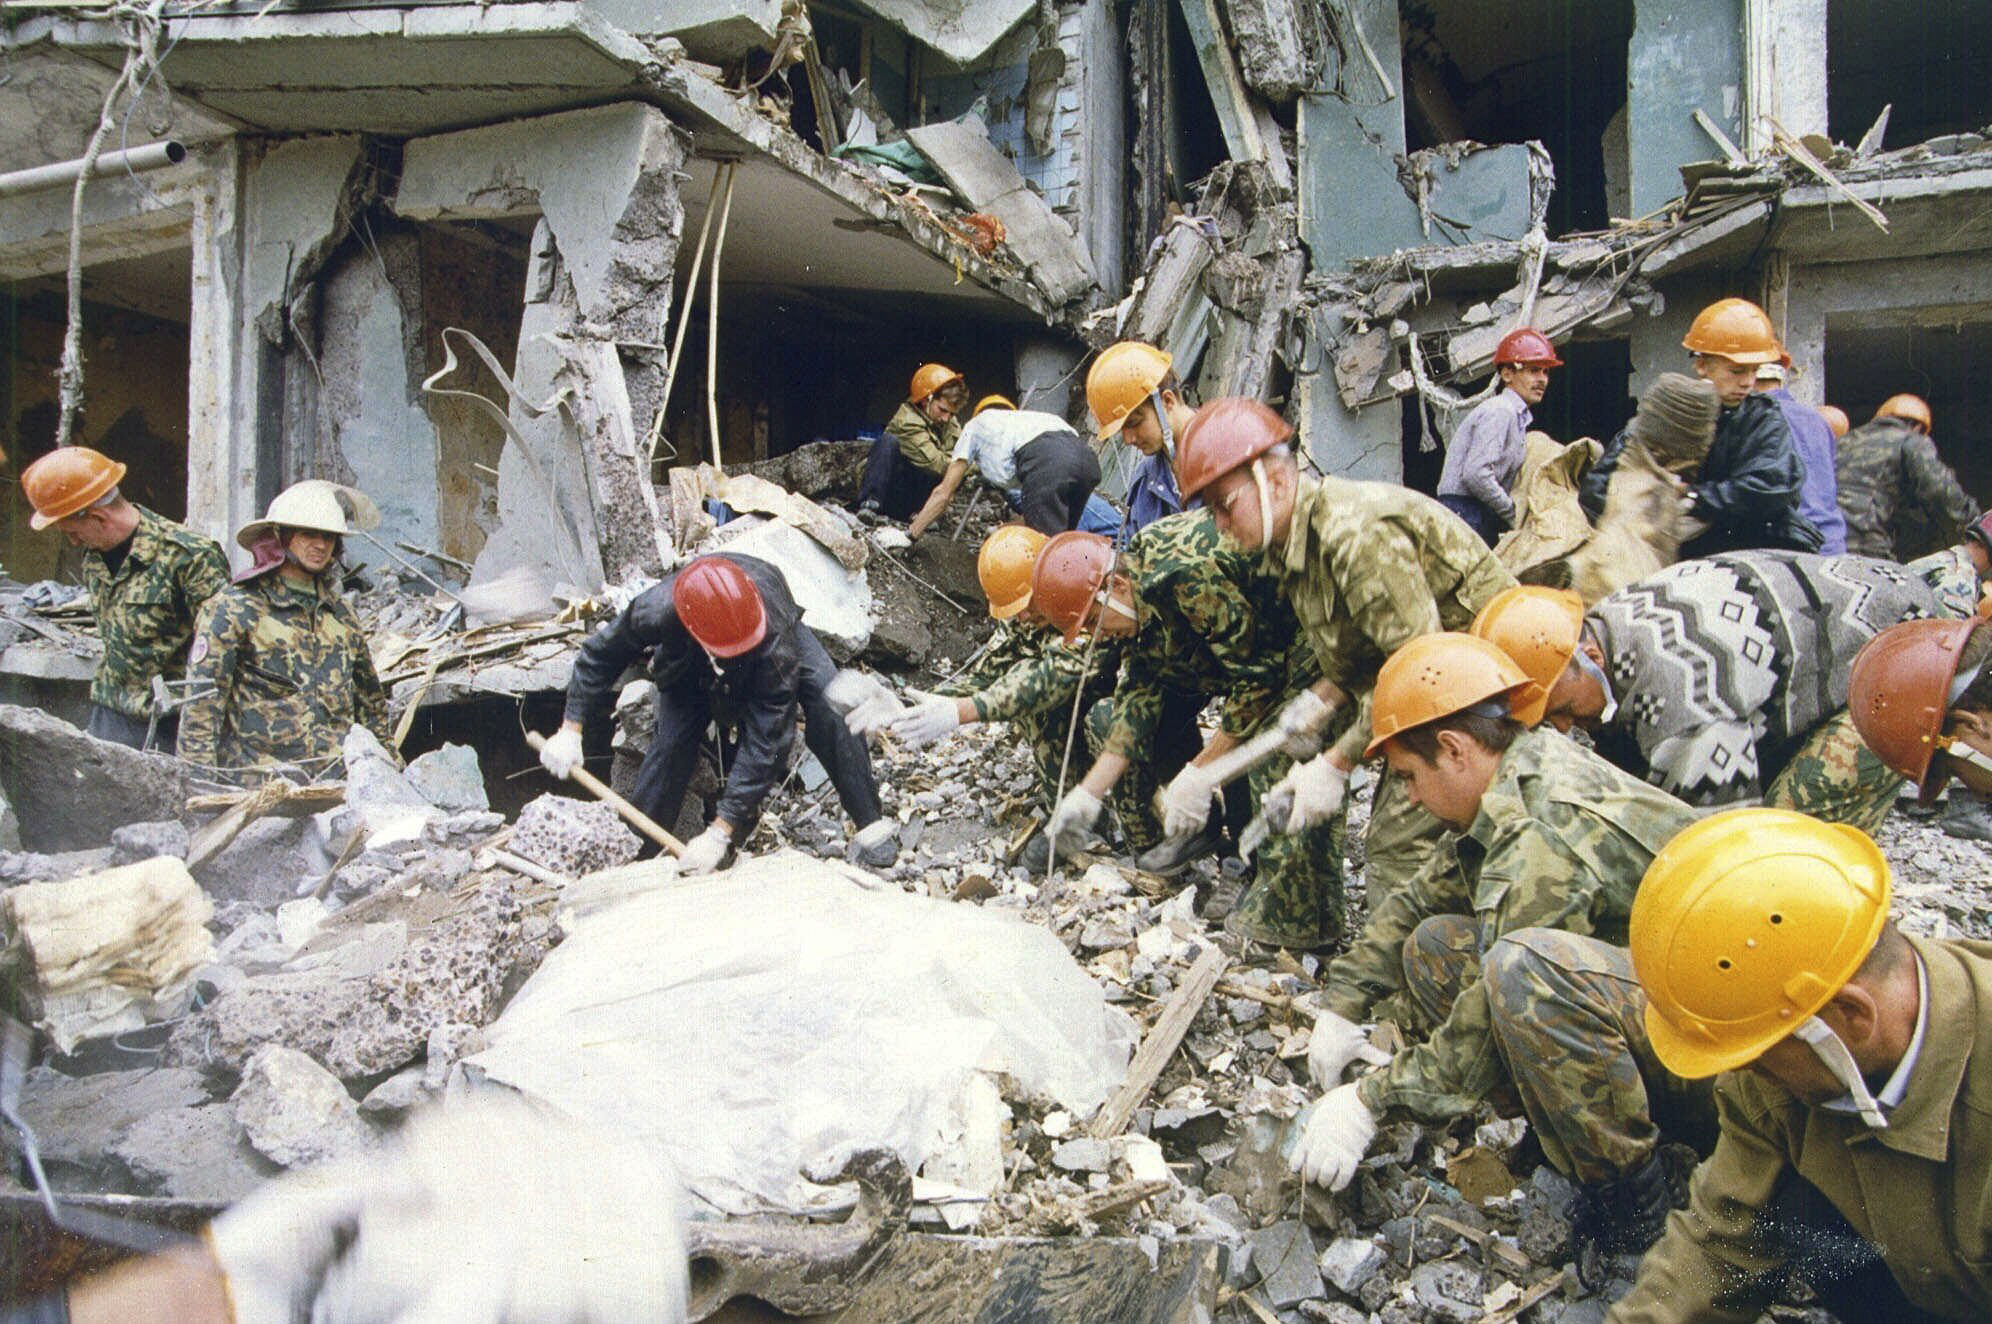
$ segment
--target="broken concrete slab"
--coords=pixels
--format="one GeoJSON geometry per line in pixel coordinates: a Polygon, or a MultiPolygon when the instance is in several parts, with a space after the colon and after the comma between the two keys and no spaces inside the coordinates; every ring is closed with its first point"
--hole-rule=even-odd
{"type": "Polygon", "coordinates": [[[1028,268],[1053,302],[1061,305],[1079,296],[1096,284],[1089,261],[1076,235],[1041,196],[1031,190],[1014,164],[995,147],[982,120],[969,118],[907,129],[907,136],[973,210],[993,214],[1004,226],[1007,245],[1028,268]]]}
{"type": "Polygon", "coordinates": [[[190,839],[186,826],[175,818],[155,822],[128,824],[117,829],[111,835],[114,863],[119,865],[133,863],[158,856],[168,856],[184,859],[187,853],[190,839]]]}
{"type": "Polygon", "coordinates": [[[446,743],[439,748],[421,755],[409,762],[403,774],[406,781],[431,804],[449,814],[489,811],[490,806],[477,754],[471,746],[446,743]]]}
{"type": "Polygon", "coordinates": [[[642,843],[606,803],[547,793],[528,803],[519,815],[507,847],[511,852],[571,879],[633,861],[640,852],[642,843]]]}
{"type": "Polygon", "coordinates": [[[281,1170],[254,1151],[228,1103],[212,1103],[153,1111],[135,1121],[112,1147],[112,1157],[124,1168],[137,1192],[187,1199],[232,1202],[248,1195],[281,1170]]]}
{"type": "Polygon", "coordinates": [[[254,1149],[284,1168],[300,1167],[363,1151],[374,1143],[375,1134],[340,1081],[306,1054],[280,1044],[267,1044],[256,1052],[244,1066],[242,1078],[230,1101],[237,1121],[254,1149]]]}
{"type": "Polygon", "coordinates": [[[1275,102],[1286,102],[1314,86],[1319,70],[1317,60],[1311,59],[1308,40],[1311,14],[1294,0],[1226,0],[1225,6],[1241,75],[1251,88],[1275,102]]]}
{"type": "Polygon", "coordinates": [[[856,5],[891,24],[924,45],[933,48],[959,67],[969,65],[983,56],[1034,9],[1033,0],[980,0],[974,4],[935,4],[922,0],[853,0],[856,5]]]}
{"type": "Polygon", "coordinates": [[[419,839],[428,824],[444,815],[404,776],[398,763],[369,728],[354,723],[341,743],[346,776],[345,809],[357,818],[371,850],[401,842],[419,839]]]}
{"type": "Polygon", "coordinates": [[[297,896],[300,884],[318,877],[330,863],[313,833],[311,819],[270,818],[250,823],[226,848],[193,869],[204,890],[219,903],[236,902],[259,909],[269,909],[297,896]]]}
{"type": "Polygon", "coordinates": [[[156,1112],[200,1106],[212,1101],[209,1088],[200,1073],[179,1067],[107,1072],[77,1077],[39,1066],[27,1073],[18,1104],[23,1118],[35,1133],[38,1149],[52,1181],[59,1189],[82,1191],[105,1190],[120,1173],[109,1155],[132,1125],[156,1112]]]}
{"type": "Polygon", "coordinates": [[[37,709],[0,703],[0,787],[19,818],[22,842],[28,850],[48,852],[89,848],[104,844],[112,831],[123,825],[179,817],[194,783],[187,766],[171,758],[96,739],[76,727],[37,709]]]}
{"type": "Polygon", "coordinates": [[[1317,1251],[1311,1234],[1300,1220],[1288,1220],[1261,1229],[1251,1237],[1253,1265],[1260,1275],[1260,1287],[1275,1309],[1285,1309],[1322,1294],[1321,1275],[1317,1268],[1317,1251]]]}
{"type": "Polygon", "coordinates": [[[848,569],[823,544],[793,525],[757,516],[745,516],[723,525],[701,551],[724,550],[758,557],[779,567],[807,624],[836,659],[847,660],[862,652],[870,639],[873,594],[865,572],[848,569]]]}

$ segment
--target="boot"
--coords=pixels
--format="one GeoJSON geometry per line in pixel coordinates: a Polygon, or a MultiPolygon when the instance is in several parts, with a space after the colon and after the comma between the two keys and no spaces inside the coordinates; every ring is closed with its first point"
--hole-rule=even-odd
{"type": "Polygon", "coordinates": [[[1619,1256],[1640,1257],[1659,1238],[1669,1212],[1675,1207],[1676,1193],[1663,1158],[1657,1149],[1638,1169],[1616,1180],[1580,1185],[1571,1213],[1572,1229],[1571,1257],[1586,1285],[1594,1287],[1609,1276],[1608,1257],[1619,1256]]]}
{"type": "Polygon", "coordinates": [[[1953,785],[1949,793],[1948,803],[1936,823],[1948,835],[1965,840],[1992,841],[1992,800],[1958,785],[1953,785]]]}
{"type": "Polygon", "coordinates": [[[1197,860],[1214,853],[1221,847],[1221,837],[1215,829],[1208,827],[1201,831],[1190,835],[1167,840],[1137,856],[1136,863],[1138,869],[1171,879],[1197,860]]]}
{"type": "MultiPolygon", "coordinates": [[[[1029,874],[1037,875],[1045,873],[1048,867],[1050,851],[1050,839],[1044,832],[1040,831],[1032,836],[1020,853],[1017,861],[1029,874]]],[[[1105,849],[1105,841],[1089,830],[1074,847],[1059,852],[1060,865],[1068,863],[1078,854],[1084,852],[1098,852],[1105,849]]]]}

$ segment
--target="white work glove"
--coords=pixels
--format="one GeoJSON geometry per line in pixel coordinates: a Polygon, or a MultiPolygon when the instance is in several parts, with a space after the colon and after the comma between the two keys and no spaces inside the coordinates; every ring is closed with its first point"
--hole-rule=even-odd
{"type": "Polygon", "coordinates": [[[839,671],[825,689],[824,696],[832,707],[843,714],[847,727],[853,734],[864,736],[871,734],[902,711],[902,706],[891,690],[873,676],[861,671],[847,668],[839,671]]]}
{"type": "Polygon", "coordinates": [[[1265,815],[1272,831],[1288,834],[1296,833],[1326,822],[1343,806],[1350,774],[1335,766],[1324,753],[1304,763],[1296,764],[1266,796],[1265,815]],[[1275,809],[1284,809],[1284,823],[1280,821],[1275,809]]]}
{"type": "Polygon", "coordinates": [[[710,873],[720,868],[732,844],[731,837],[714,823],[687,842],[677,861],[677,873],[681,878],[710,873]]]}
{"type": "Polygon", "coordinates": [[[1308,1061],[1310,1074],[1317,1087],[1325,1090],[1337,1087],[1351,1063],[1360,1060],[1372,1066],[1384,1066],[1390,1062],[1390,1055],[1371,1045],[1362,1027],[1331,1011],[1322,1011],[1317,1018],[1311,1033],[1308,1061]]]}
{"type": "Polygon", "coordinates": [[[1376,1132],[1376,1121],[1357,1093],[1357,1085],[1351,1082],[1332,1089],[1317,1102],[1290,1161],[1291,1169],[1332,1192],[1343,1190],[1352,1179],[1376,1132]]]}
{"type": "Polygon", "coordinates": [[[1184,766],[1156,798],[1156,805],[1166,838],[1174,839],[1191,836],[1203,830],[1210,817],[1212,800],[1220,785],[1205,767],[1192,763],[1184,766]]]}
{"type": "Polygon", "coordinates": [[[565,781],[581,766],[583,759],[582,735],[579,729],[564,726],[544,743],[539,752],[539,760],[546,771],[565,781]]]}
{"type": "Polygon", "coordinates": [[[914,703],[886,724],[890,731],[913,748],[920,748],[938,741],[953,733],[961,726],[958,700],[952,697],[920,695],[914,703]]]}
{"type": "Polygon", "coordinates": [[[1103,809],[1103,802],[1081,783],[1068,791],[1055,808],[1045,830],[1055,851],[1062,852],[1076,847],[1086,832],[1090,831],[1098,821],[1103,809]]]}
{"type": "Polygon", "coordinates": [[[903,551],[911,546],[912,540],[904,530],[891,527],[877,529],[872,535],[873,541],[882,548],[889,551],[903,551]]]}
{"type": "Polygon", "coordinates": [[[686,1263],[677,1186],[648,1145],[542,1115],[521,1101],[496,1098],[416,1116],[396,1143],[371,1154],[279,1179],[220,1216],[209,1229],[209,1245],[225,1274],[239,1324],[368,1324],[420,1320],[446,1324],[568,1324],[572,1321],[677,1321],[686,1312],[686,1263]]]}
{"type": "Polygon", "coordinates": [[[1313,758],[1322,748],[1335,709],[1310,689],[1302,689],[1282,709],[1276,722],[1282,738],[1281,752],[1297,760],[1313,758]]]}

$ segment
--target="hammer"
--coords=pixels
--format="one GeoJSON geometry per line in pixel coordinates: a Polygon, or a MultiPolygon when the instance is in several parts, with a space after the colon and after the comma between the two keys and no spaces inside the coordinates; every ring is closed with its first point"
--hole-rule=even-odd
{"type": "MultiPolygon", "coordinates": [[[[684,844],[606,784],[582,767],[576,767],[570,777],[597,798],[610,806],[634,828],[676,857],[683,854],[684,844]]],[[[546,740],[539,732],[527,731],[524,738],[536,753],[544,747],[546,740]]]]}

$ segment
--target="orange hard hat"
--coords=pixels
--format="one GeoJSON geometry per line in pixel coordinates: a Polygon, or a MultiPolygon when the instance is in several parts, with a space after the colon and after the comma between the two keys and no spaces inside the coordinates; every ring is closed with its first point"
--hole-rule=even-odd
{"type": "Polygon", "coordinates": [[[1201,493],[1211,482],[1289,440],[1294,428],[1281,415],[1259,401],[1236,397],[1217,399],[1199,409],[1178,442],[1178,481],[1180,494],[1185,501],[1201,493]]]}
{"type": "Polygon", "coordinates": [[[1920,397],[1906,392],[1889,397],[1876,411],[1874,418],[1894,417],[1918,424],[1926,434],[1933,429],[1933,417],[1929,405],[1920,397]]]}
{"type": "Polygon", "coordinates": [[[1768,315],[1757,305],[1747,300],[1733,297],[1722,299],[1705,307],[1696,317],[1682,343],[1685,348],[1695,353],[1717,355],[1737,363],[1755,365],[1782,361],[1784,352],[1768,315]]]}
{"type": "Polygon", "coordinates": [[[1470,634],[1494,644],[1510,657],[1530,679],[1528,689],[1516,697],[1514,717],[1532,726],[1543,718],[1552,689],[1568,665],[1580,641],[1585,608],[1581,595],[1571,590],[1532,585],[1508,587],[1489,600],[1471,625],[1470,634]]]}
{"type": "Polygon", "coordinates": [[[1851,428],[1850,420],[1844,410],[1832,405],[1823,405],[1818,407],[1818,412],[1824,418],[1836,439],[1844,437],[1851,428]]]}
{"type": "Polygon", "coordinates": [[[1107,583],[1116,558],[1112,542],[1102,535],[1070,530],[1051,537],[1039,551],[1031,580],[1031,600],[1039,615],[1061,631],[1067,644],[1075,642],[1088,626],[1093,607],[1107,583]]]}
{"type": "Polygon", "coordinates": [[[908,398],[913,403],[918,404],[937,392],[955,384],[966,384],[961,374],[946,366],[938,363],[928,363],[920,366],[913,375],[908,398]]]}
{"type": "Polygon", "coordinates": [[[1118,435],[1129,416],[1154,394],[1171,369],[1172,359],[1168,353],[1140,341],[1123,341],[1110,346],[1100,354],[1089,370],[1086,382],[1087,401],[1097,425],[1097,436],[1103,440],[1118,435]]]}
{"type": "Polygon", "coordinates": [[[1013,411],[1017,409],[1017,405],[1009,398],[1000,394],[990,394],[985,396],[976,403],[971,413],[971,419],[988,410],[1000,408],[1013,411]]]}
{"type": "Polygon", "coordinates": [[[1032,602],[1032,576],[1039,554],[1050,539],[1043,533],[1024,525],[1004,525],[993,531],[985,540],[978,555],[977,568],[979,581],[989,604],[989,614],[995,620],[1008,620],[1020,614],[1032,602]]]}
{"type": "Polygon", "coordinates": [[[60,520],[85,509],[117,487],[127,471],[126,466],[90,448],[75,445],[58,448],[31,463],[20,478],[26,495],[34,510],[29,522],[34,530],[43,530],[60,520]]]}
{"type": "Polygon", "coordinates": [[[1563,362],[1557,355],[1551,341],[1542,333],[1532,328],[1523,327],[1510,332],[1498,344],[1493,361],[1496,366],[1512,364],[1517,365],[1552,367],[1563,367],[1563,362]]]}
{"type": "Polygon", "coordinates": [[[1389,740],[1407,730],[1456,714],[1492,699],[1507,697],[1511,702],[1501,705],[1504,716],[1510,713],[1513,698],[1529,687],[1530,677],[1499,647],[1473,635],[1457,632],[1437,632],[1413,638],[1394,652],[1380,667],[1372,694],[1372,738],[1365,751],[1365,758],[1375,756],[1389,740]]]}
{"type": "Polygon", "coordinates": [[[765,607],[759,591],[742,568],[723,556],[711,555],[692,560],[679,574],[673,586],[673,604],[682,624],[702,649],[716,657],[731,658],[749,651],[765,640],[767,625],[765,607]]]}
{"type": "Polygon", "coordinates": [[[1934,755],[1950,743],[1941,730],[1956,697],[1957,672],[1968,641],[1988,622],[1976,616],[1961,620],[1933,619],[1903,622],[1877,633],[1858,652],[1849,675],[1847,710],[1861,738],[1884,764],[1919,787],[1919,798],[1925,803],[1933,801],[1948,779],[1930,776],[1934,755]]]}

